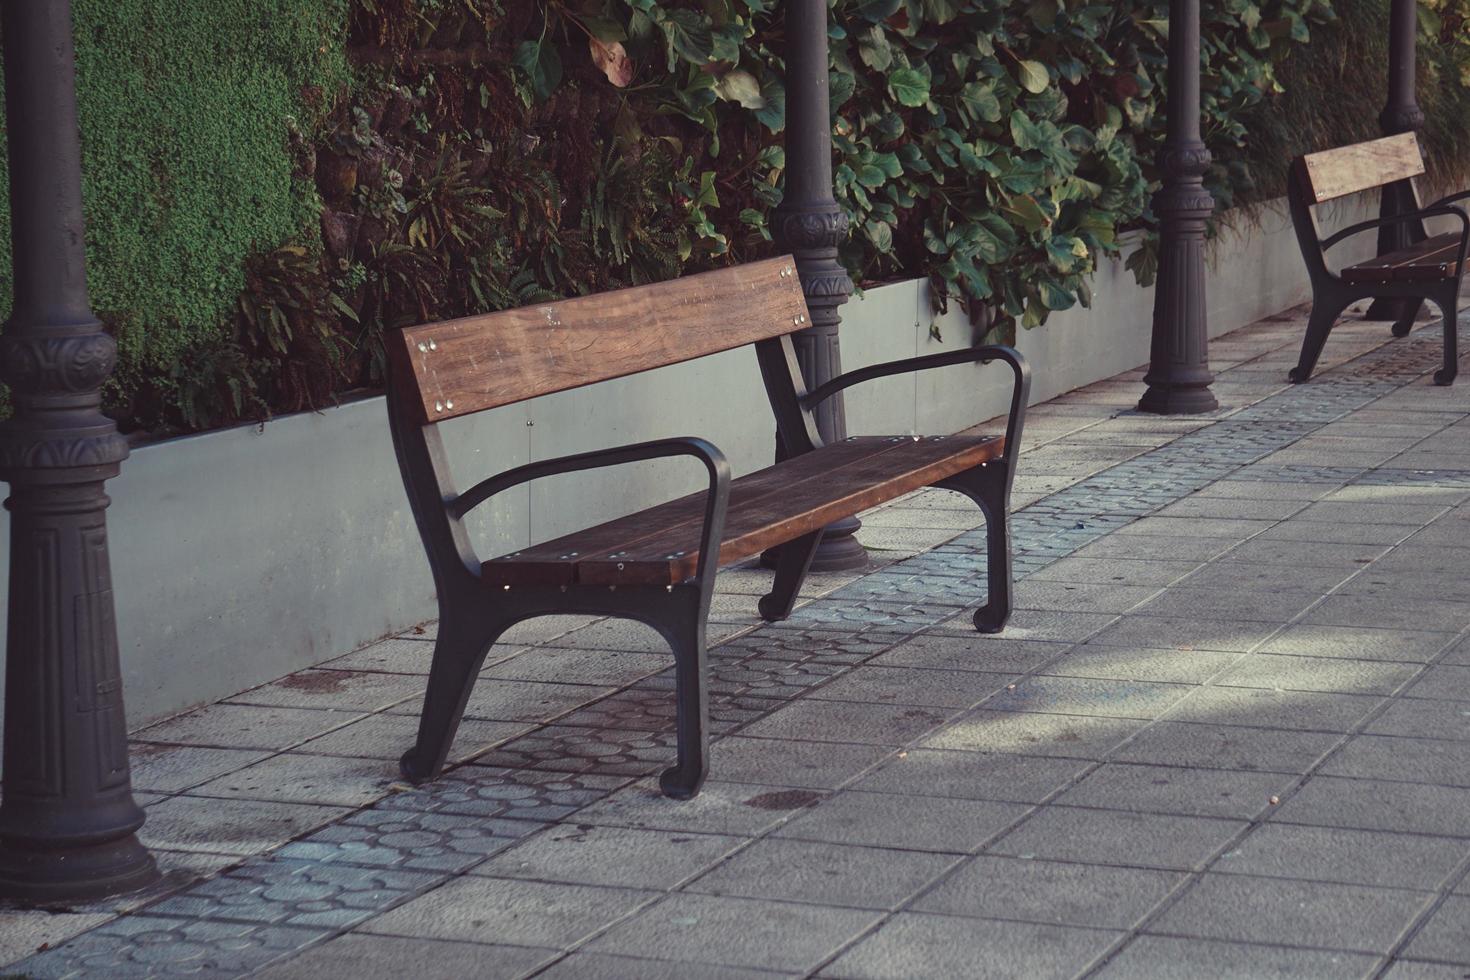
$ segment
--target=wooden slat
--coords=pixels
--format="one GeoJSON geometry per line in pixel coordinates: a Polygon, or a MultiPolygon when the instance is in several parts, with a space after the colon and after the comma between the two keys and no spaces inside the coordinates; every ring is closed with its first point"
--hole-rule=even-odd
{"type": "Polygon", "coordinates": [[[396,379],[401,389],[423,408],[422,421],[434,422],[736,348],[810,326],[802,290],[789,255],[655,284],[479,316],[409,327],[390,338],[410,366],[417,392],[409,378],[396,379]]]}
{"type": "MultiPolygon", "coordinates": [[[[1003,438],[965,435],[942,437],[863,437],[847,440],[743,477],[732,483],[720,558],[722,565],[738,561],[877,504],[1000,456],[1005,446],[1003,438]]],[[[699,536],[706,494],[702,491],[671,502],[484,563],[482,573],[486,585],[663,585],[686,581],[697,569],[699,536]]]]}
{"type": "Polygon", "coordinates": [[[1457,275],[1460,240],[1460,233],[1448,233],[1432,237],[1409,248],[1390,253],[1342,270],[1341,277],[1344,281],[1358,282],[1432,281],[1453,278],[1457,275]]]}
{"type": "Polygon", "coordinates": [[[1305,155],[1302,159],[1308,187],[1315,202],[1319,203],[1425,174],[1424,162],[1415,134],[1411,132],[1305,155]]]}

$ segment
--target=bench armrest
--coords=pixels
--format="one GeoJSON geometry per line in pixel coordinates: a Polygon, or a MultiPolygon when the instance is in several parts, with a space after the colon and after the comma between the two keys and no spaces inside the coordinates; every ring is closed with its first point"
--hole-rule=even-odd
{"type": "Polygon", "coordinates": [[[1431,203],[1428,207],[1433,208],[1443,207],[1456,201],[1470,199],[1470,190],[1465,190],[1442,198],[1431,203]]]}
{"type": "Polygon", "coordinates": [[[1383,217],[1354,224],[1333,234],[1319,243],[1324,252],[1347,238],[1359,233],[1381,227],[1419,221],[1425,218],[1441,216],[1459,218],[1465,228],[1462,232],[1462,246],[1470,234],[1470,218],[1463,209],[1438,204],[1424,209],[1390,217],[1383,217]]]}
{"type": "Polygon", "coordinates": [[[446,503],[446,508],[454,518],[459,519],[494,495],[515,486],[549,476],[667,457],[692,456],[702,461],[708,471],[710,480],[704,516],[697,576],[701,579],[717,560],[723,532],[732,469],[725,456],[715,445],[696,437],[676,437],[618,447],[526,464],[480,482],[446,503]]]}
{"type": "Polygon", "coordinates": [[[1012,462],[1019,453],[1025,410],[1028,403],[1031,374],[1029,365],[1019,352],[1010,347],[1001,345],[985,345],[884,363],[848,372],[830,380],[802,398],[803,408],[811,408],[850,386],[879,378],[957,364],[1001,360],[1010,366],[1015,376],[1006,432],[1006,458],[1012,462]]]}

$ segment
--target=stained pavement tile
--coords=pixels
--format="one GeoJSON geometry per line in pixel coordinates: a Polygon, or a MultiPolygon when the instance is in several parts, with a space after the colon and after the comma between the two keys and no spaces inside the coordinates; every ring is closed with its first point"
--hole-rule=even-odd
{"type": "Polygon", "coordinates": [[[132,786],[137,790],[170,793],[182,791],[270,757],[269,751],[225,749],[185,746],[171,746],[149,743],[133,743],[130,748],[132,786]]]}
{"type": "Polygon", "coordinates": [[[672,958],[689,963],[710,963],[738,967],[810,970],[878,921],[879,915],[875,912],[682,893],[643,911],[640,915],[615,927],[588,945],[590,951],[638,955],[655,949],[672,958]]]}
{"type": "Polygon", "coordinates": [[[1446,898],[1419,930],[1400,954],[1410,959],[1437,960],[1470,966],[1470,897],[1453,895],[1446,898]]]}
{"type": "Polygon", "coordinates": [[[1148,536],[1168,536],[1181,538],[1219,538],[1242,540],[1273,526],[1276,522],[1271,520],[1212,518],[1172,517],[1153,516],[1142,519],[1115,533],[1121,536],[1143,535],[1148,536]]]}
{"type": "Polygon", "coordinates": [[[1040,810],[986,851],[991,854],[1170,870],[1191,870],[1199,867],[1248,824],[1238,820],[1101,810],[1053,805],[1040,810]]]}
{"type": "Polygon", "coordinates": [[[1221,856],[1210,870],[1217,872],[1425,890],[1435,890],[1470,851],[1470,843],[1451,838],[1276,823],[1258,825],[1237,847],[1221,856]]]}
{"type": "Polygon", "coordinates": [[[1358,735],[1350,740],[1319,769],[1322,774],[1385,780],[1403,780],[1449,786],[1470,787],[1470,744],[1465,741],[1373,735],[1358,735]]]}
{"type": "Polygon", "coordinates": [[[1119,763],[1106,763],[1056,799],[1059,804],[1110,809],[1249,819],[1271,806],[1269,800],[1291,786],[1297,778],[1293,775],[1227,770],[1200,769],[1119,763]]]}
{"type": "Polygon", "coordinates": [[[191,711],[135,732],[133,738],[149,742],[217,747],[221,748],[278,750],[319,735],[363,716],[361,712],[214,703],[191,711]]]}
{"type": "MultiPolygon", "coordinates": [[[[463,717],[499,721],[522,722],[546,722],[574,709],[613,693],[613,687],[570,683],[546,683],[481,677],[473,686],[463,717]]],[[[421,684],[416,692],[419,696],[396,705],[389,711],[394,714],[405,714],[417,717],[422,712],[423,690],[421,684]]]]}
{"type": "Polygon", "coordinates": [[[586,939],[658,896],[658,892],[526,881],[499,878],[461,877],[387,912],[364,924],[359,931],[374,934],[562,948],[586,939]]]}
{"type": "Polygon", "coordinates": [[[1047,675],[1172,684],[1200,684],[1213,677],[1238,660],[1241,654],[1212,651],[1135,648],[1097,644],[1085,644],[1074,648],[1064,656],[1040,668],[1040,673],[1047,675]]]}
{"type": "Polygon", "coordinates": [[[1290,730],[1312,730],[1342,733],[1350,730],[1384,701],[1381,695],[1295,691],[1248,687],[1219,687],[1211,685],[1191,689],[1192,693],[1173,706],[1163,718],[1168,721],[1187,721],[1207,724],[1267,727],[1290,730]]]}
{"type": "MultiPolygon", "coordinates": [[[[319,665],[330,670],[385,672],[426,676],[430,668],[435,645],[432,641],[397,637],[371,644],[354,652],[319,665]]],[[[521,647],[497,644],[490,657],[501,659],[518,651],[521,647]]]]}
{"type": "MultiPolygon", "coordinates": [[[[66,912],[37,909],[6,909],[4,927],[0,932],[0,965],[12,963],[31,955],[44,948],[57,947],[74,936],[105,924],[115,917],[112,912],[66,912]]],[[[20,976],[7,971],[9,975],[20,976]]]]}
{"type": "Polygon", "coordinates": [[[1152,933],[1225,940],[1335,949],[1382,954],[1388,952],[1404,929],[1434,896],[1425,892],[1277,879],[1266,880],[1234,875],[1207,874],[1147,928],[1152,933]]]}
{"type": "Polygon", "coordinates": [[[348,933],[268,968],[257,975],[263,980],[321,980],[326,977],[350,977],[354,980],[399,980],[410,975],[417,980],[462,980],[471,976],[479,980],[517,980],[560,955],[554,950],[499,945],[495,946],[447,941],[348,933]]]}
{"type": "Polygon", "coordinates": [[[945,750],[913,749],[892,758],[879,769],[855,783],[853,789],[910,796],[936,796],[963,799],[986,799],[1006,802],[1037,803],[1054,793],[1092,764],[1082,760],[1049,758],[998,753],[945,750]]]}
{"type": "Polygon", "coordinates": [[[757,841],[686,887],[687,892],[855,908],[893,909],[943,873],[955,860],[953,856],[905,850],[830,844],[815,841],[769,838],[757,841]]]}
{"type": "Polygon", "coordinates": [[[623,788],[579,811],[576,818],[578,824],[617,826],[639,829],[682,831],[748,836],[758,835],[821,801],[828,794],[816,790],[709,780],[695,799],[675,802],[664,796],[653,780],[645,780],[623,788]]]}
{"type": "Polygon", "coordinates": [[[105,977],[109,980],[142,980],[162,975],[239,976],[317,941],[330,933],[319,928],[300,928],[254,923],[180,919],[148,915],[131,915],[114,920],[55,948],[9,966],[11,973],[36,980],[59,980],[81,976],[105,977]]]}
{"type": "Polygon", "coordinates": [[[1122,584],[1140,586],[1166,586],[1180,580],[1202,566],[1196,561],[1140,560],[1121,558],[1101,558],[1065,557],[1028,577],[1031,582],[1073,582],[1089,584],[1122,584]]]}
{"type": "Polygon", "coordinates": [[[771,783],[787,786],[820,789],[836,788],[891,753],[890,747],[848,743],[828,743],[817,747],[810,742],[791,739],[749,738],[735,734],[712,743],[710,771],[724,781],[739,783],[771,783]]]}
{"type": "Polygon", "coordinates": [[[529,821],[436,813],[414,813],[386,810],[366,810],[283,847],[277,854],[281,857],[324,864],[337,863],[448,874],[459,873],[513,845],[518,840],[539,830],[544,825],[529,821]]]}
{"type": "Polygon", "coordinates": [[[1389,551],[1390,545],[1376,544],[1262,539],[1258,537],[1244,542],[1220,557],[1222,562],[1252,564],[1279,564],[1327,567],[1351,572],[1358,567],[1379,558],[1389,551]]]}
{"type": "Polygon", "coordinates": [[[1017,609],[1045,609],[1081,612],[1122,613],[1132,609],[1158,592],[1157,587],[1134,584],[1054,582],[1027,578],[1018,585],[1014,602],[1017,609]]]}
{"type": "Polygon", "coordinates": [[[1281,590],[1322,594],[1336,587],[1357,571],[1356,565],[1320,566],[1322,565],[1230,561],[1220,560],[1205,565],[1175,585],[1180,588],[1201,589],[1231,593],[1238,593],[1244,590],[1255,592],[1267,592],[1281,590]]]}
{"type": "Polygon", "coordinates": [[[1445,647],[1448,641],[1446,634],[1438,632],[1344,626],[1312,625],[1293,625],[1264,644],[1258,652],[1307,657],[1328,657],[1420,663],[1430,660],[1445,647]]]}
{"type": "Polygon", "coordinates": [[[1300,948],[1142,935],[1133,939],[1110,959],[1098,976],[1110,980],[1146,977],[1156,980],[1194,980],[1206,976],[1221,980],[1363,980],[1375,974],[1381,959],[1374,955],[1300,948]]]}
{"type": "Polygon", "coordinates": [[[983,855],[968,862],[911,905],[914,911],[984,918],[1011,919],[1052,924],[1128,930],[1187,876],[1183,873],[983,855]]]}
{"type": "Polygon", "coordinates": [[[985,673],[965,670],[917,669],[869,665],[858,667],[811,690],[807,696],[812,699],[955,708],[969,708],[1005,686],[1013,675],[1006,673],[985,673]]]}
{"type": "Polygon", "coordinates": [[[1208,619],[1193,617],[1157,617],[1137,615],[1122,619],[1089,639],[1090,644],[1138,647],[1160,646],[1161,642],[1178,648],[1222,652],[1244,652],[1256,647],[1279,627],[1271,622],[1251,622],[1234,619],[1208,619]]]}
{"type": "Polygon", "coordinates": [[[333,929],[348,928],[443,880],[441,875],[274,858],[251,862],[149,907],[149,913],[190,918],[333,929]]]}
{"type": "Polygon", "coordinates": [[[226,700],[231,703],[285,707],[322,708],[341,710],[374,711],[389,707],[422,692],[424,681],[423,677],[377,672],[310,669],[297,672],[270,683],[246,691],[226,700]]]}
{"type": "Polygon", "coordinates": [[[1407,736],[1429,738],[1470,739],[1470,705],[1457,701],[1400,698],[1395,700],[1381,713],[1372,720],[1364,731],[1369,734],[1407,736]]]}
{"type": "Polygon", "coordinates": [[[397,764],[377,760],[354,760],[337,757],[285,754],[264,760],[198,786],[193,792],[197,795],[348,806],[363,806],[387,794],[391,783],[398,778],[397,764]]]}
{"type": "Polygon", "coordinates": [[[1087,759],[1100,758],[1142,728],[1147,722],[1136,719],[1031,712],[987,710],[983,708],[972,711],[953,721],[921,743],[922,748],[1006,752],[1087,759]]]}
{"type": "Polygon", "coordinates": [[[813,700],[805,699],[788,705],[745,727],[741,733],[753,737],[796,738],[820,741],[853,742],[867,744],[899,745],[921,736],[943,722],[954,713],[952,709],[915,706],[813,700]]]}
{"type": "Polygon", "coordinates": [[[1268,689],[1275,691],[1306,691],[1323,693],[1390,694],[1414,676],[1419,668],[1414,664],[1254,653],[1241,658],[1228,670],[1212,682],[1216,685],[1268,689]]]}
{"type": "Polygon", "coordinates": [[[747,841],[739,837],[678,831],[651,830],[583,824],[553,826],[472,869],[476,875],[566,883],[668,890],[710,866],[747,841]]]}
{"type": "Polygon", "coordinates": [[[1281,822],[1446,836],[1470,837],[1470,789],[1421,784],[1323,776],[1315,776],[1271,814],[1272,819],[1281,822]]]}
{"type": "Polygon", "coordinates": [[[943,977],[958,980],[1004,980],[1016,977],[1075,976],[1121,937],[1122,933],[1048,925],[969,919],[934,915],[907,913],[896,916],[821,972],[820,976],[856,980],[910,980],[915,977],[943,977]]]}
{"type": "Polygon", "coordinates": [[[817,805],[775,831],[776,837],[846,844],[958,853],[971,852],[1027,811],[1024,804],[931,797],[911,797],[849,790],[820,801],[817,805]]]}
{"type": "Polygon", "coordinates": [[[148,807],[146,821],[139,836],[146,846],[175,850],[198,851],[250,856],[270,849],[352,812],[345,807],[239,799],[210,799],[187,796],[174,796],[148,807]]]}
{"type": "Polygon", "coordinates": [[[1189,693],[1193,687],[1133,681],[1049,676],[1032,676],[1011,684],[984,702],[983,708],[990,710],[1039,712],[1110,717],[1149,719],[1156,717],[1189,693]]]}
{"type": "MultiPolygon", "coordinates": [[[[300,744],[294,751],[304,753],[397,761],[416,740],[419,722],[414,716],[379,713],[300,744]]],[[[478,754],[494,745],[525,733],[531,729],[531,723],[490,721],[468,718],[460,722],[448,759],[451,764],[478,754]]]]}

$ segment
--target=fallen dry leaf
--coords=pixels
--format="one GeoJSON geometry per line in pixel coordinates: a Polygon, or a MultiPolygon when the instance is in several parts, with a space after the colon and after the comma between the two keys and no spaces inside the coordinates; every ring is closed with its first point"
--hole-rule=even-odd
{"type": "Polygon", "coordinates": [[[631,83],[633,76],[633,65],[621,43],[616,41],[604,42],[595,37],[589,37],[589,47],[592,60],[614,86],[621,88],[631,83]]]}

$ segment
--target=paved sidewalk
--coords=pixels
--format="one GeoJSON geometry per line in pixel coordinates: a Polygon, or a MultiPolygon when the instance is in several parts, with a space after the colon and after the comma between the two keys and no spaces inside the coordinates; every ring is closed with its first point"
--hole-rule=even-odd
{"type": "Polygon", "coordinates": [[[163,889],[108,908],[0,914],[0,962],[29,977],[545,977],[549,978],[1304,977],[1464,978],[1470,971],[1470,519],[1470,372],[1450,390],[1428,384],[1441,355],[1437,324],[1392,342],[1385,324],[1344,323],[1331,338],[1323,372],[1308,385],[1284,386],[1305,322],[1290,314],[1235,332],[1211,345],[1221,412],[1192,420],[1137,415],[1140,371],[1082,389],[1031,410],[1014,502],[1019,608],[1004,634],[980,637],[968,625],[983,591],[984,538],[978,511],[955,495],[925,490],[867,515],[861,536],[876,556],[867,575],[813,578],[806,601],[785,624],[760,625],[754,610],[770,574],[746,567],[722,574],[712,628],[713,777],[693,803],[663,800],[650,776],[672,759],[669,657],[653,633],[633,624],[561,617],[527,623],[491,653],[454,750],[458,768],[422,789],[395,783],[397,756],[411,743],[432,645],[433,625],[135,733],[134,782],[150,816],[142,835],[171,872],[163,889]]]}

